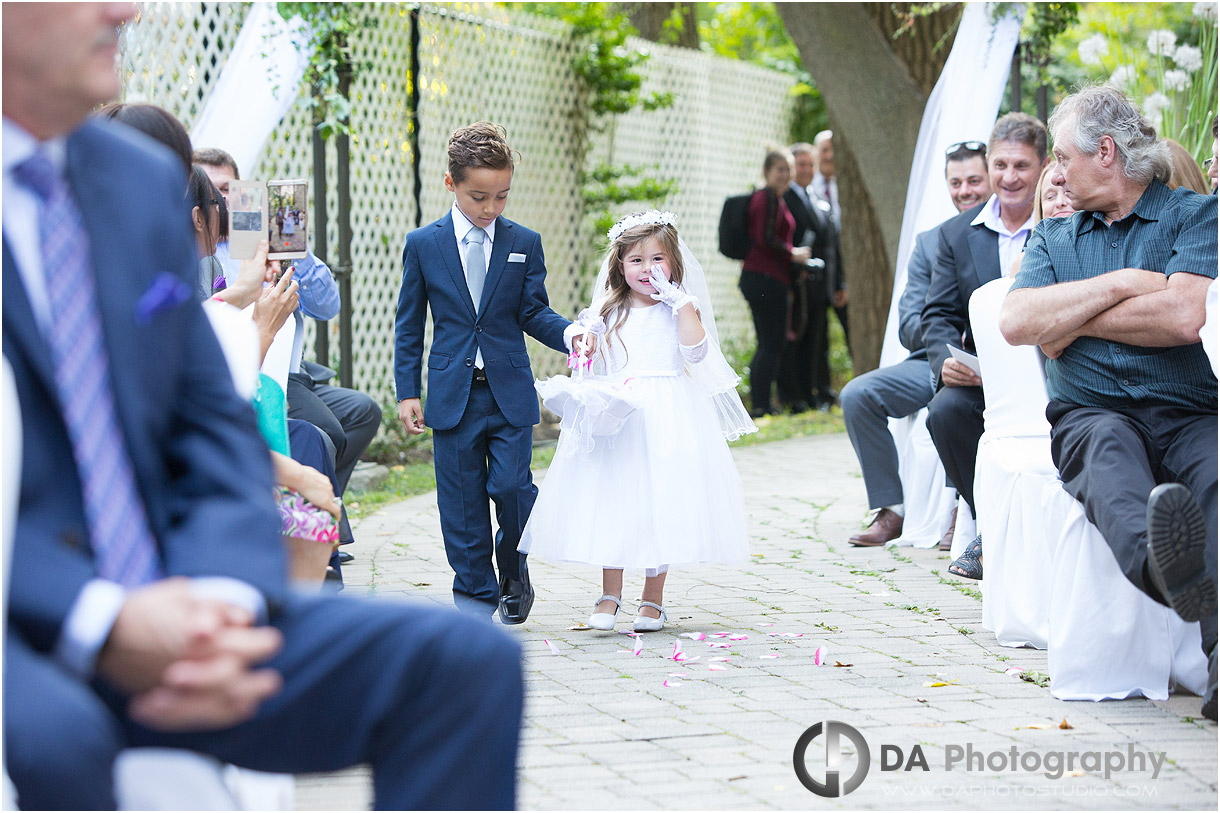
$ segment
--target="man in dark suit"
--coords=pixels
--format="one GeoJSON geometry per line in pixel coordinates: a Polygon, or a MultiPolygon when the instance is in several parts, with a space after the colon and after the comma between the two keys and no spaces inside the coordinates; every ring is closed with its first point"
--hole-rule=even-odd
{"type": "Polygon", "coordinates": [[[455,130],[448,144],[449,163],[444,182],[456,199],[446,216],[409,234],[403,252],[404,269],[395,327],[395,377],[401,422],[411,435],[433,428],[438,505],[448,560],[455,571],[452,594],[459,609],[481,615],[497,612],[506,625],[525,622],[534,598],[524,554],[516,550],[537,494],[530,470],[533,425],[541,418],[524,334],[565,353],[575,336],[585,331],[550,309],[545,289],[545,261],[539,234],[503,217],[514,172],[512,153],[500,128],[486,121],[455,130]],[[434,328],[428,363],[428,396],[426,409],[420,404],[425,313],[431,312],[434,328]],[[496,505],[498,530],[493,543],[488,498],[496,505]],[[499,585],[492,559],[499,565],[499,585]]]}
{"type": "MultiPolygon", "coordinates": [[[[899,339],[911,353],[904,361],[852,378],[839,395],[845,424],[864,477],[870,509],[877,511],[868,528],[850,537],[849,544],[864,547],[882,545],[901,536],[905,511],[897,450],[887,419],[911,415],[928,404],[934,394],[933,379],[923,338],[920,319],[935,262],[939,227],[918,234],[908,264],[906,285],[899,301],[899,339]]],[[[991,195],[991,187],[987,171],[985,145],[976,141],[951,145],[946,155],[946,180],[954,206],[962,213],[991,195]]]]}
{"type": "MultiPolygon", "coordinates": [[[[825,360],[828,295],[826,277],[826,258],[833,252],[834,229],[828,212],[823,212],[816,199],[810,196],[808,188],[814,174],[814,146],[806,143],[798,143],[789,147],[794,159],[793,179],[784,194],[784,199],[794,219],[793,245],[810,247],[812,260],[792,265],[793,295],[793,319],[796,338],[786,342],[777,383],[780,400],[796,413],[819,404],[819,393],[815,392],[816,352],[820,347],[823,365],[825,360]]],[[[823,392],[829,389],[828,379],[823,392]]]]}
{"type": "Polygon", "coordinates": [[[23,415],[23,460],[4,650],[4,735],[7,768],[24,809],[113,809],[113,764],[120,750],[134,746],[178,747],[204,752],[236,765],[274,772],[328,771],[360,763],[372,764],[376,806],[390,809],[511,807],[523,687],[517,646],[493,629],[441,609],[294,594],[288,587],[269,454],[249,405],[238,398],[208,320],[190,291],[198,263],[180,162],[151,141],[120,125],[85,120],[91,109],[119,93],[115,64],[119,28],[135,11],[127,4],[30,4],[12,4],[3,10],[3,352],[13,370],[23,415]],[[337,685],[360,701],[339,711],[332,702],[337,685]],[[469,782],[470,765],[479,765],[479,782],[469,782]]]}
{"type": "MultiPolygon", "coordinates": [[[[850,356],[850,336],[848,318],[848,295],[841,249],[842,218],[834,155],[833,132],[827,129],[818,133],[813,142],[816,153],[816,169],[809,188],[830,221],[834,233],[825,259],[827,264],[826,271],[827,297],[843,330],[845,344],[850,356]]],[[[822,408],[832,405],[837,400],[830,387],[828,332],[827,339],[818,351],[819,366],[816,372],[816,384],[819,389],[819,401],[822,408]]]]}
{"type": "MultiPolygon", "coordinates": [[[[973,353],[974,345],[968,318],[969,297],[980,286],[1001,276],[1019,255],[1032,226],[1033,206],[1038,177],[1048,160],[1046,127],[1035,118],[1023,113],[1010,113],[997,120],[988,145],[988,166],[993,194],[987,202],[972,208],[944,223],[940,229],[936,262],[921,318],[924,342],[938,391],[929,405],[928,428],[949,480],[976,515],[973,487],[978,442],[982,434],[984,401],[981,380],[968,366],[951,357],[950,346],[973,353]]],[[[981,579],[981,539],[976,538],[965,554],[950,566],[950,573],[981,579]]]]}

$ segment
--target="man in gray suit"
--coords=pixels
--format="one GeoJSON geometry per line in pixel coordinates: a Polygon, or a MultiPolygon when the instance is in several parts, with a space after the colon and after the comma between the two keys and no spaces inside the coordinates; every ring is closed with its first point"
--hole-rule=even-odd
{"type": "MultiPolygon", "coordinates": [[[[936,255],[939,226],[918,235],[908,265],[907,283],[899,303],[899,339],[911,354],[901,362],[852,379],[839,395],[847,430],[861,466],[871,510],[878,511],[867,529],[851,537],[849,543],[856,546],[879,546],[901,535],[905,511],[897,450],[886,419],[910,415],[928,404],[934,395],[933,378],[922,335],[921,315],[936,255]]],[[[960,213],[983,202],[992,192],[986,164],[986,145],[976,141],[951,145],[946,152],[946,181],[955,207],[960,213]]]]}

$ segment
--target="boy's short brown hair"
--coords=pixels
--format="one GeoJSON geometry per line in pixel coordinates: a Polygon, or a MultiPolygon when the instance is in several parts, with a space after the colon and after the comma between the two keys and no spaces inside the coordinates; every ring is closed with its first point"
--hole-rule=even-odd
{"type": "Polygon", "coordinates": [[[506,140],[506,131],[502,126],[486,121],[479,121],[458,129],[450,137],[447,148],[449,173],[454,183],[464,182],[468,169],[487,168],[498,170],[515,168],[513,153],[506,140]]]}

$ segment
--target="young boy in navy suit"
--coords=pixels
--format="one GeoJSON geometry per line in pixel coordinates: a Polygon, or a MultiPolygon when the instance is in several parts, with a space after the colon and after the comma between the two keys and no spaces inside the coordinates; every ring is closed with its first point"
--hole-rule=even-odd
{"type": "Polygon", "coordinates": [[[455,572],[453,591],[457,607],[479,615],[497,610],[504,624],[525,622],[534,599],[524,556],[516,550],[537,493],[530,470],[533,425],[541,419],[524,334],[564,353],[584,330],[550,309],[544,285],[546,271],[540,235],[503,217],[514,173],[514,159],[502,127],[484,121],[455,130],[448,143],[448,168],[443,181],[456,198],[449,214],[407,235],[403,258],[404,271],[395,324],[395,375],[400,420],[411,435],[433,430],[437,496],[447,557],[455,572]],[[433,339],[428,360],[429,393],[426,408],[421,405],[421,375],[425,314],[430,307],[433,321],[433,339]],[[488,496],[495,505],[498,527],[493,546],[488,496]],[[492,562],[493,549],[500,576],[498,584],[492,562]]]}

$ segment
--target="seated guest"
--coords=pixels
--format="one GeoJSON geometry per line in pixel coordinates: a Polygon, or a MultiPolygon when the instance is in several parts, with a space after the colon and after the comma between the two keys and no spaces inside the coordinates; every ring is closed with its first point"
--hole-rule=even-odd
{"type": "Polygon", "coordinates": [[[1204,650],[1210,657],[1210,676],[1202,713],[1216,719],[1217,382],[1199,338],[1208,286],[1217,274],[1217,207],[1215,198],[1165,186],[1172,173],[1169,149],[1138,109],[1117,88],[1105,86],[1082,89],[1059,104],[1051,118],[1057,163],[1053,178],[1080,212],[1070,218],[1043,221],[1031,236],[1022,265],[1001,312],[1000,328],[1009,343],[1041,345],[1048,358],[1046,369],[1053,458],[1066,490],[1082,503],[1087,517],[1099,528],[1127,579],[1152,598],[1173,608],[1186,622],[1200,621],[1204,650]]]}
{"type": "MultiPolygon", "coordinates": [[[[299,287],[300,306],[291,313],[296,324],[287,393],[290,417],[312,423],[324,431],[334,449],[335,467],[341,492],[345,490],[353,469],[381,426],[382,409],[373,398],[362,392],[328,384],[335,372],[304,358],[304,316],[326,321],[338,315],[340,306],[339,289],[328,267],[307,249],[307,255],[293,263],[294,278],[299,287]]],[[[199,148],[194,154],[196,162],[202,166],[227,201],[230,182],[240,178],[236,162],[228,153],[216,148],[199,148]]],[[[218,246],[218,255],[225,266],[227,279],[236,279],[238,267],[229,257],[227,241],[218,246]]],[[[288,222],[294,222],[290,212],[288,222]]]]}
{"type": "Polygon", "coordinates": [[[131,129],[87,115],[120,90],[113,66],[121,26],[135,11],[129,4],[28,4],[5,6],[2,39],[4,210],[3,356],[12,366],[23,419],[23,459],[4,646],[3,718],[6,764],[23,809],[114,809],[114,760],[131,746],[186,748],[256,770],[296,773],[372,764],[375,806],[392,810],[512,808],[523,691],[519,646],[486,623],[439,608],[295,594],[289,589],[272,490],[272,467],[249,405],[237,396],[207,318],[191,293],[198,255],[182,202],[185,171],[177,158],[131,129]],[[340,685],[358,702],[338,710],[331,699],[340,685]]]}
{"type": "MultiPolygon", "coordinates": [[[[936,261],[921,317],[924,340],[938,391],[929,404],[927,426],[948,478],[975,516],[974,479],[978,443],[983,431],[984,400],[981,381],[968,366],[951,357],[949,346],[974,352],[974,345],[968,317],[968,303],[973,292],[982,285],[1001,276],[1019,254],[1030,231],[1037,180],[1047,161],[1047,132],[1042,122],[1024,113],[1008,113],[995,123],[988,146],[988,165],[993,194],[989,200],[947,221],[940,227],[936,261]]],[[[982,579],[982,538],[977,536],[960,557],[949,566],[949,573],[973,579],[982,579]]]]}
{"type": "Polygon", "coordinates": [[[758,345],[750,365],[752,416],[759,417],[778,412],[771,402],[771,389],[778,373],[789,321],[790,295],[790,264],[803,263],[812,256],[809,247],[793,245],[795,221],[784,200],[792,174],[792,155],[785,150],[770,150],[763,164],[764,186],[755,192],[749,203],[748,218],[751,247],[744,261],[739,286],[751,310],[758,345]]]}
{"type": "MultiPolygon", "coordinates": [[[[1043,171],[1038,181],[1033,214],[1034,225],[1046,218],[1068,217],[1076,212],[1063,187],[1050,182],[1055,165],[1050,164],[1043,171]]],[[[1014,277],[1019,270],[1024,256],[1024,251],[1013,260],[1005,276],[1014,277]]]]}
{"type": "MultiPolygon", "coordinates": [[[[936,252],[938,228],[918,234],[908,265],[906,286],[899,302],[899,338],[911,354],[902,362],[856,377],[847,383],[839,397],[848,434],[861,466],[871,509],[878,511],[867,529],[848,539],[855,546],[879,546],[901,536],[905,511],[897,450],[888,426],[888,418],[910,415],[922,408],[933,398],[933,378],[920,326],[920,315],[926,296],[936,252]]],[[[953,204],[960,213],[976,206],[992,195],[986,162],[986,145],[980,142],[963,142],[949,146],[945,160],[946,181],[953,204]]]]}

